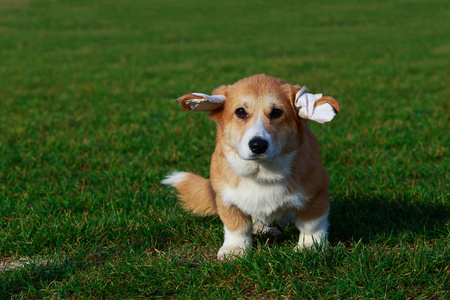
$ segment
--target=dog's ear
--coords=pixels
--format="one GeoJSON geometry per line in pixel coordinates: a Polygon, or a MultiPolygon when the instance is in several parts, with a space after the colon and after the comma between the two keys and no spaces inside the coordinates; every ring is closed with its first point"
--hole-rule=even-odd
{"type": "Polygon", "coordinates": [[[228,91],[228,85],[220,85],[220,86],[216,88],[212,91],[212,95],[221,95],[227,97],[228,91]]]}
{"type": "Polygon", "coordinates": [[[183,110],[190,111],[213,111],[219,108],[223,107],[226,97],[223,95],[209,95],[201,93],[189,93],[191,94],[186,94],[182,96],[176,100],[180,105],[183,110]]]}
{"type": "Polygon", "coordinates": [[[322,94],[311,94],[306,92],[306,87],[300,88],[296,88],[293,93],[294,99],[294,105],[300,118],[315,121],[322,124],[326,122],[330,122],[336,115],[339,111],[340,107],[338,103],[334,98],[327,96],[322,96],[322,94]]]}

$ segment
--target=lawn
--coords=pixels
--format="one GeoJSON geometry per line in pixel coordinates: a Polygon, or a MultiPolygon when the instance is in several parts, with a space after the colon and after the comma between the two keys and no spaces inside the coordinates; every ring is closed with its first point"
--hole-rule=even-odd
{"type": "Polygon", "coordinates": [[[268,1],[144,0],[54,1],[0,0],[0,299],[80,299],[203,298],[222,299],[241,298],[261,299],[298,298],[448,299],[450,295],[450,160],[450,87],[450,34],[449,1],[355,1],[268,1]],[[214,148],[215,124],[202,113],[185,113],[172,100],[187,92],[209,92],[216,87],[260,72],[309,87],[312,92],[331,95],[341,103],[341,112],[329,125],[309,124],[320,144],[323,161],[331,177],[330,245],[326,252],[293,252],[299,233],[293,228],[285,228],[283,237],[275,239],[260,234],[254,237],[254,247],[247,256],[228,263],[215,260],[224,235],[220,219],[191,216],[178,205],[174,190],[160,184],[160,180],[172,170],[190,171],[208,177],[210,157],[214,148]]]}

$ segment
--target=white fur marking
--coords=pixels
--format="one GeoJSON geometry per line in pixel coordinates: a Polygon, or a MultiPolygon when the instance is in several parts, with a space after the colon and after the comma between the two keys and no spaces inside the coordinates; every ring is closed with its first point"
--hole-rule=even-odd
{"type": "Polygon", "coordinates": [[[298,151],[294,151],[285,155],[276,157],[270,160],[245,160],[231,150],[226,152],[225,156],[229,165],[233,171],[235,173],[241,177],[248,177],[260,182],[272,182],[283,181],[291,174],[292,162],[298,151]]]}
{"type": "Polygon", "coordinates": [[[175,171],[169,175],[163,180],[160,182],[165,185],[175,186],[184,181],[189,173],[185,172],[175,171]]]}
{"type": "Polygon", "coordinates": [[[234,255],[239,256],[243,255],[246,250],[252,246],[252,227],[250,226],[237,231],[232,231],[228,230],[226,226],[224,226],[225,237],[223,246],[219,250],[217,255],[219,260],[223,260],[227,256],[234,255]]]}
{"type": "Polygon", "coordinates": [[[287,194],[286,182],[279,182],[275,183],[265,182],[260,183],[251,179],[243,178],[236,188],[229,187],[222,190],[221,196],[225,205],[235,205],[244,212],[256,218],[265,224],[270,224],[271,222],[281,220],[289,210],[298,209],[304,207],[307,200],[300,189],[291,194],[287,194]]]}
{"type": "Polygon", "coordinates": [[[322,216],[311,221],[305,222],[301,221],[298,217],[295,222],[296,227],[300,230],[300,234],[298,246],[296,246],[296,250],[300,250],[304,248],[308,248],[312,247],[316,243],[324,247],[326,246],[328,231],[328,225],[329,227],[328,218],[328,213],[322,216]]]}
{"type": "Polygon", "coordinates": [[[259,117],[254,124],[250,127],[246,131],[241,140],[238,147],[236,149],[239,155],[243,159],[251,159],[256,157],[264,159],[271,159],[278,154],[274,146],[271,135],[267,131],[264,126],[264,125],[259,117]],[[257,156],[253,153],[249,147],[249,143],[252,139],[257,137],[262,138],[268,142],[268,149],[262,154],[257,156]]]}

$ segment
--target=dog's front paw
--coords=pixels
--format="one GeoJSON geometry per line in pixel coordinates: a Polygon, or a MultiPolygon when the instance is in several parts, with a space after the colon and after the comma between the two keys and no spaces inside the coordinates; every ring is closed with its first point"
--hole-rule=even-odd
{"type": "Polygon", "coordinates": [[[326,235],[320,234],[322,235],[305,235],[301,236],[298,245],[294,246],[294,251],[298,252],[303,250],[306,249],[310,249],[316,251],[326,250],[325,249],[327,245],[327,239],[326,235]]]}
{"type": "Polygon", "coordinates": [[[240,257],[243,256],[248,248],[249,247],[236,247],[228,246],[224,246],[220,248],[218,253],[217,256],[218,260],[227,260],[232,259],[236,257],[240,257]]]}

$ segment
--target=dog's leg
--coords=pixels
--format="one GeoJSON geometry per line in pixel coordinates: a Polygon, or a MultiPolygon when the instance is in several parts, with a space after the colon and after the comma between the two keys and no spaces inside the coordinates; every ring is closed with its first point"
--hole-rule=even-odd
{"type": "Polygon", "coordinates": [[[224,229],[225,233],[224,238],[224,243],[219,250],[218,255],[218,259],[221,260],[228,258],[232,256],[242,256],[245,252],[245,251],[251,247],[252,243],[251,239],[252,235],[251,236],[252,231],[251,226],[234,231],[229,230],[225,224],[224,229]]]}
{"type": "Polygon", "coordinates": [[[225,233],[224,242],[218,253],[218,259],[221,260],[235,256],[242,256],[248,248],[249,249],[252,245],[252,226],[251,217],[242,212],[241,210],[234,206],[225,206],[218,198],[218,213],[224,225],[224,231],[225,233]]]}
{"type": "Polygon", "coordinates": [[[313,246],[320,249],[326,247],[327,242],[328,228],[328,213],[324,215],[313,220],[305,221],[297,217],[295,223],[300,232],[299,242],[295,249],[297,251],[306,248],[312,248],[313,246]]]}
{"type": "Polygon", "coordinates": [[[329,222],[328,224],[329,202],[328,197],[325,195],[321,197],[318,197],[312,201],[303,209],[296,212],[295,226],[300,230],[299,244],[295,247],[296,251],[306,248],[312,248],[314,245],[316,249],[326,248],[329,222]]]}

